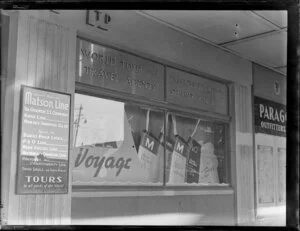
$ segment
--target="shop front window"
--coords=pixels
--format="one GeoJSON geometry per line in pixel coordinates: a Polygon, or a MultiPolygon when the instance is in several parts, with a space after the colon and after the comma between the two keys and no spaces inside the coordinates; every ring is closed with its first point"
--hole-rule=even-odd
{"type": "Polygon", "coordinates": [[[80,185],[167,185],[209,185],[227,183],[226,169],[225,134],[225,124],[217,123],[199,118],[192,118],[140,105],[122,102],[75,93],[74,131],[72,155],[73,159],[73,185],[80,185]]]}
{"type": "Polygon", "coordinates": [[[199,118],[198,119],[181,116],[173,114],[169,114],[167,118],[166,151],[166,177],[167,185],[201,185],[227,183],[226,175],[225,156],[225,125],[215,123],[199,118]]]}
{"type": "Polygon", "coordinates": [[[161,132],[163,125],[163,113],[138,106],[110,100],[79,94],[75,94],[74,133],[74,139],[73,155],[74,153],[73,180],[73,184],[100,185],[123,184],[162,184],[163,174],[163,148],[160,144],[161,132]]]}

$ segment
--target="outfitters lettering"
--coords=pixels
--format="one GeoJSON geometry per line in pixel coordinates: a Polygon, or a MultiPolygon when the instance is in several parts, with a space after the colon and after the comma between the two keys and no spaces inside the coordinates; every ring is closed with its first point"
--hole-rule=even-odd
{"type": "Polygon", "coordinates": [[[117,177],[121,172],[123,168],[127,169],[131,169],[130,168],[129,162],[130,163],[132,159],[131,158],[125,159],[121,157],[117,159],[114,157],[110,157],[106,158],[105,156],[100,157],[98,156],[95,157],[92,155],[87,156],[89,149],[85,149],[81,148],[79,153],[76,158],[75,163],[75,167],[77,167],[84,163],[85,167],[88,168],[92,167],[96,169],[95,173],[93,177],[97,177],[102,167],[106,167],[104,168],[109,169],[117,168],[119,170],[115,173],[117,177]]]}
{"type": "Polygon", "coordinates": [[[258,97],[254,97],[255,111],[255,132],[260,133],[264,133],[268,134],[281,136],[285,136],[286,130],[286,119],[287,121],[286,112],[286,106],[275,102],[258,97]]]}

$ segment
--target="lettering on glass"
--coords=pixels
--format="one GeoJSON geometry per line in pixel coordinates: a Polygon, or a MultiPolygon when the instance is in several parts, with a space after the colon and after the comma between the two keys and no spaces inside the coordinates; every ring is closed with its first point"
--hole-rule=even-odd
{"type": "Polygon", "coordinates": [[[148,60],[113,49],[98,45],[79,39],[78,40],[78,72],[76,80],[87,84],[121,92],[152,98],[163,101],[164,99],[164,71],[163,66],[148,60]]]}
{"type": "Polygon", "coordinates": [[[194,75],[181,71],[171,68],[167,68],[167,85],[166,100],[169,102],[182,105],[210,111],[226,115],[227,114],[228,98],[227,89],[226,85],[194,75]]]}

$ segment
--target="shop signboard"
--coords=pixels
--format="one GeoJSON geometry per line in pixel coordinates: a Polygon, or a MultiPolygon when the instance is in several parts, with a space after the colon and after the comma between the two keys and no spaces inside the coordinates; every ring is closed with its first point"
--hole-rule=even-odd
{"type": "Polygon", "coordinates": [[[26,86],[22,86],[21,91],[21,98],[19,130],[17,181],[16,190],[17,194],[42,194],[51,193],[64,194],[68,193],[69,146],[70,112],[70,94],[57,92],[41,89],[26,86]]]}
{"type": "Polygon", "coordinates": [[[76,81],[79,82],[94,86],[98,86],[107,89],[149,98],[162,101],[164,100],[164,69],[163,65],[114,49],[86,41],[78,38],[77,43],[78,50],[77,61],[77,70],[76,81]]]}
{"type": "Polygon", "coordinates": [[[190,107],[224,115],[228,115],[228,90],[225,84],[199,77],[199,76],[191,74],[172,68],[166,68],[166,101],[172,103],[190,107]]]}
{"type": "Polygon", "coordinates": [[[255,95],[254,99],[254,103],[255,123],[255,132],[257,133],[261,133],[285,137],[286,135],[286,106],[282,104],[271,101],[263,98],[257,97],[255,95]]]}

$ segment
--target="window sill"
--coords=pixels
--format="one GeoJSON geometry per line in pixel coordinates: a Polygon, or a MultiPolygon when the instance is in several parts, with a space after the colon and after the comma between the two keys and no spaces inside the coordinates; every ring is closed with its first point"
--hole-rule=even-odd
{"type": "Polygon", "coordinates": [[[234,190],[228,186],[222,185],[218,186],[203,188],[180,188],[176,187],[176,188],[151,189],[135,188],[130,189],[122,187],[118,187],[113,189],[109,188],[102,187],[102,189],[97,188],[91,189],[93,188],[73,188],[72,197],[74,198],[97,197],[134,197],[157,196],[174,196],[189,195],[193,196],[206,195],[230,195],[234,193],[234,190]]]}

